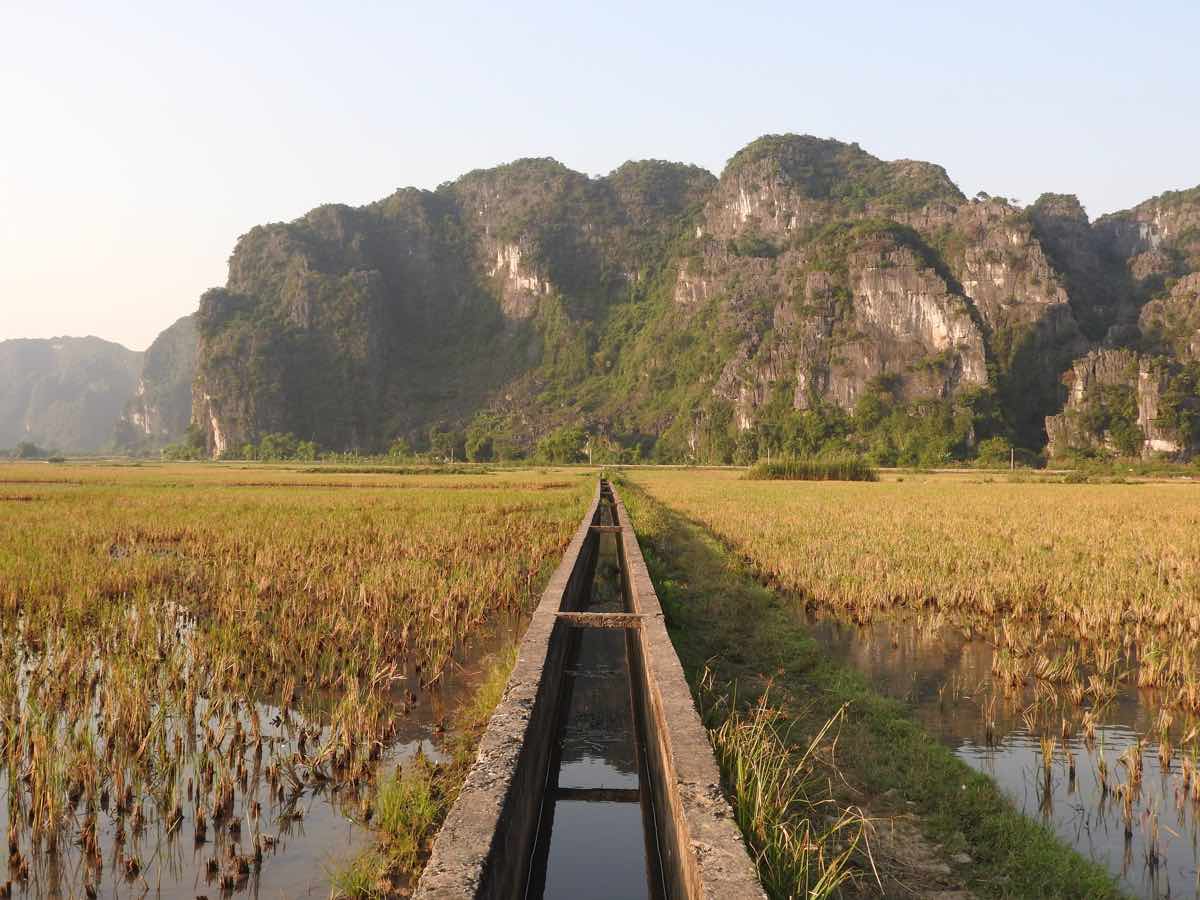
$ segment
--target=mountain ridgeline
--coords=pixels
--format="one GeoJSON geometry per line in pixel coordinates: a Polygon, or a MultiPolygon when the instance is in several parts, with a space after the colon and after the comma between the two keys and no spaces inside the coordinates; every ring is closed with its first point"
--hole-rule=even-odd
{"type": "Polygon", "coordinates": [[[1091,224],[1073,196],[1048,195],[1027,209],[994,197],[965,198],[940,167],[924,162],[878,160],[855,145],[788,134],[761,138],[734,155],[719,179],[696,167],[656,161],[630,163],[593,180],[548,159],[529,159],[469,174],[432,192],[407,189],[366,207],[322,206],[295,222],[256,227],[237,243],[227,285],[204,295],[198,316],[200,347],[192,413],[214,455],[229,454],[266,433],[289,432],[331,448],[383,449],[398,436],[420,447],[435,428],[460,435],[463,449],[482,457],[519,455],[559,425],[581,424],[606,448],[633,448],[665,460],[752,458],[769,447],[805,452],[847,443],[886,461],[926,461],[971,453],[981,441],[1002,439],[1030,449],[1122,450],[1188,453],[1197,443],[1195,376],[1199,347],[1200,191],[1167,195],[1091,224]],[[1121,353],[1119,366],[1096,362],[1121,353]]]}
{"type": "Polygon", "coordinates": [[[143,354],[95,337],[0,341],[0,447],[9,450],[22,445],[44,453],[113,451],[140,453],[154,451],[184,438],[189,426],[198,341],[194,316],[184,316],[161,334],[143,354]]]}
{"type": "Polygon", "coordinates": [[[266,435],[288,433],[331,450],[383,451],[398,441],[482,459],[525,456],[549,436],[579,426],[602,457],[743,463],[769,452],[863,451],[882,464],[926,464],[1023,448],[1054,452],[1191,455],[1200,448],[1200,191],[1172,192],[1092,223],[1074,196],[1046,195],[1027,208],[984,193],[968,200],[938,165],[877,159],[854,144],[794,135],[762,137],[735,154],[719,178],[695,166],[651,160],[627,163],[605,177],[590,178],[549,159],[527,159],[465,175],[432,191],[403,189],[367,207],[322,206],[293,222],[258,226],[240,238],[230,260],[228,282],[202,296],[197,315],[173,326],[147,354],[141,385],[125,408],[117,440],[129,449],[160,445],[187,429],[210,456],[239,456],[266,435]]]}

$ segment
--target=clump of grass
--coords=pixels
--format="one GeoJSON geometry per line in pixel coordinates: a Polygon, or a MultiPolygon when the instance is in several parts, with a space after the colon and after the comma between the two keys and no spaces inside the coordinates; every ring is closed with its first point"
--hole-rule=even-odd
{"type": "Polygon", "coordinates": [[[850,859],[866,838],[866,821],[856,808],[838,808],[820,773],[819,753],[834,743],[831,737],[844,712],[844,707],[823,725],[807,744],[801,744],[797,753],[784,725],[788,720],[784,713],[770,705],[765,693],[749,711],[728,710],[723,694],[713,691],[711,674],[705,673],[700,686],[702,699],[718,697],[705,711],[710,737],[734,807],[735,818],[755,858],[763,885],[771,897],[788,898],[803,896],[816,900],[830,896],[851,877],[850,859]]]}
{"type": "Polygon", "coordinates": [[[374,848],[368,848],[358,853],[348,861],[330,871],[331,893],[332,900],[375,900],[386,896],[389,892],[388,872],[389,862],[383,854],[374,848]]]}
{"type": "Polygon", "coordinates": [[[841,456],[837,457],[789,458],[773,461],[760,461],[748,470],[744,477],[750,480],[796,480],[819,481],[878,481],[878,475],[875,469],[862,458],[854,456],[841,456]]]}
{"type": "Polygon", "coordinates": [[[469,732],[481,731],[487,724],[495,707],[499,704],[518,654],[518,647],[515,643],[500,653],[490,667],[472,697],[462,709],[459,716],[459,727],[469,732]]]}
{"type": "Polygon", "coordinates": [[[375,823],[385,838],[387,854],[404,873],[411,875],[418,871],[423,852],[445,810],[445,800],[439,780],[439,769],[419,752],[405,767],[399,767],[379,783],[375,805],[375,823]]]}
{"type": "Polygon", "coordinates": [[[371,824],[377,833],[377,851],[385,862],[385,874],[414,878],[421,872],[433,839],[445,816],[455,801],[475,756],[479,741],[495,707],[499,703],[518,654],[518,646],[514,642],[498,652],[487,667],[471,698],[458,709],[454,718],[454,731],[446,737],[441,748],[451,754],[448,762],[436,764],[420,753],[404,766],[383,777],[376,785],[371,824]]]}

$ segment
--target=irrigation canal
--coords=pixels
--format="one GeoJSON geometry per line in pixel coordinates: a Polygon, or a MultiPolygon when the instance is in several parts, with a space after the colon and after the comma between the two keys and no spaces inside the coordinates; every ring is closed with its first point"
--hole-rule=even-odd
{"type": "MultiPolygon", "coordinates": [[[[597,620],[599,627],[571,626],[567,633],[566,659],[558,704],[559,720],[552,744],[526,896],[530,900],[554,897],[598,898],[612,896],[659,899],[664,896],[660,856],[641,724],[643,716],[630,667],[629,627],[604,627],[604,620],[597,620]]],[[[583,612],[605,614],[628,613],[615,530],[615,512],[610,493],[602,491],[597,556],[591,588],[583,594],[583,612]]]]}
{"type": "Polygon", "coordinates": [[[506,691],[482,741],[479,756],[436,841],[415,896],[424,900],[465,897],[540,900],[544,898],[680,900],[707,897],[735,900],[764,897],[720,786],[718,769],[662,618],[662,612],[621,500],[604,480],[533,615],[506,691]]]}

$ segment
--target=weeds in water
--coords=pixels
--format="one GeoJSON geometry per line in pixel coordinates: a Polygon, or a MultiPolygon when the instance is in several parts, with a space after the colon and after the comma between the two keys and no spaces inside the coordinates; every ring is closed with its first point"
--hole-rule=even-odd
{"type": "Polygon", "coordinates": [[[1040,743],[1042,763],[1043,769],[1048,777],[1052,769],[1056,747],[1056,739],[1054,736],[1042,735],[1040,738],[1040,743]]]}
{"type": "Polygon", "coordinates": [[[459,728],[470,732],[483,729],[487,724],[495,707],[499,704],[518,654],[518,647],[515,643],[500,654],[491,665],[472,697],[459,713],[459,728]]]}
{"type": "Polygon", "coordinates": [[[376,850],[385,861],[384,873],[388,882],[414,878],[422,869],[438,827],[457,797],[474,757],[477,746],[495,707],[499,702],[517,657],[518,646],[515,642],[498,652],[488,665],[472,696],[455,714],[452,732],[445,737],[444,748],[450,755],[449,762],[434,764],[420,752],[406,765],[383,777],[376,786],[373,806],[368,806],[370,820],[378,836],[376,850]]]}
{"type": "Polygon", "coordinates": [[[381,780],[376,791],[373,825],[384,835],[388,855],[406,875],[415,873],[427,843],[431,839],[445,807],[438,782],[438,769],[422,754],[418,754],[414,759],[381,780]]]}

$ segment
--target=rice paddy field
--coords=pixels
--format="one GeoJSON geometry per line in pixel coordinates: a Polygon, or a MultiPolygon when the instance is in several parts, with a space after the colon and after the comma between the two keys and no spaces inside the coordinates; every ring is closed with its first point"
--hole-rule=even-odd
{"type": "MultiPolygon", "coordinates": [[[[473,703],[490,654],[507,644],[556,564],[596,487],[592,473],[535,470],[453,475],[402,475],[258,467],[0,465],[0,825],[8,850],[0,890],[27,897],[330,896],[330,881],[352,878],[345,863],[370,844],[379,784],[399,768],[436,766],[459,708],[473,703]]],[[[388,798],[413,805],[406,781],[388,798]]]]}
{"type": "Polygon", "coordinates": [[[703,525],[777,591],[834,657],[852,664],[881,692],[910,701],[922,723],[972,766],[991,775],[1018,808],[1052,828],[1065,841],[1108,868],[1130,893],[1148,897],[1197,895],[1200,803],[1200,483],[1075,484],[1056,479],[1011,479],[973,474],[885,476],[881,483],[750,481],[736,472],[637,470],[626,476],[660,503],[703,525]]]}

